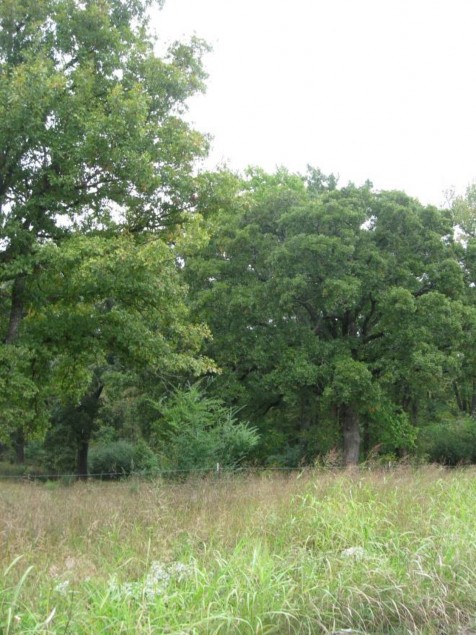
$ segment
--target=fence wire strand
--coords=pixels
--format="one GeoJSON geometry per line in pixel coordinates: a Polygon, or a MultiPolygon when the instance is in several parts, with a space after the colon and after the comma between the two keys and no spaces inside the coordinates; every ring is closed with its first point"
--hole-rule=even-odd
{"type": "Polygon", "coordinates": [[[291,471],[300,472],[316,469],[310,466],[293,467],[277,466],[249,467],[251,466],[234,468],[219,466],[219,468],[215,467],[159,470],[133,472],[107,472],[80,474],[76,473],[63,473],[45,474],[41,473],[5,474],[0,474],[0,480],[21,480],[25,481],[63,479],[81,479],[113,477],[120,478],[138,477],[149,478],[178,474],[208,474],[212,475],[231,474],[280,471],[291,472],[291,471]]]}

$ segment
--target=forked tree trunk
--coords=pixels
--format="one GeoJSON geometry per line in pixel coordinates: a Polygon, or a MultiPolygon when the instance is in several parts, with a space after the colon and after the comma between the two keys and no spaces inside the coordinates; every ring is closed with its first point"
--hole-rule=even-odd
{"type": "Polygon", "coordinates": [[[343,443],[344,465],[349,466],[357,465],[359,460],[361,439],[360,430],[360,424],[358,412],[352,405],[346,405],[341,407],[340,412],[343,431],[343,443]]]}

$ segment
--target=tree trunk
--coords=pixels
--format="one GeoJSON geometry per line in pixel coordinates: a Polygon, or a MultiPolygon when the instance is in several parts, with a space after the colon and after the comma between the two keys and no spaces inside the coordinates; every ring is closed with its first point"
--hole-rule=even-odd
{"type": "Polygon", "coordinates": [[[14,431],[12,435],[12,439],[15,451],[16,461],[19,464],[24,464],[25,460],[25,437],[23,429],[20,428],[14,431]]]}
{"type": "Polygon", "coordinates": [[[77,480],[87,480],[88,476],[88,457],[89,443],[89,439],[83,439],[79,444],[77,454],[77,480]]]}
{"type": "Polygon", "coordinates": [[[341,406],[340,412],[343,429],[343,439],[344,443],[343,447],[344,455],[344,466],[350,466],[357,465],[359,459],[361,438],[360,431],[360,424],[358,412],[350,405],[341,406]]]}
{"type": "Polygon", "coordinates": [[[456,382],[457,381],[453,382],[453,388],[458,408],[461,412],[464,412],[465,410],[464,404],[457,384],[456,382]]]}
{"type": "Polygon", "coordinates": [[[362,449],[364,457],[368,457],[371,450],[371,433],[369,424],[365,421],[362,426],[362,449]]]}
{"type": "Polygon", "coordinates": [[[86,480],[88,477],[88,458],[89,442],[93,431],[96,418],[98,413],[100,397],[104,386],[100,383],[94,391],[84,397],[77,409],[78,417],[81,423],[78,435],[76,476],[78,480],[86,480]]]}

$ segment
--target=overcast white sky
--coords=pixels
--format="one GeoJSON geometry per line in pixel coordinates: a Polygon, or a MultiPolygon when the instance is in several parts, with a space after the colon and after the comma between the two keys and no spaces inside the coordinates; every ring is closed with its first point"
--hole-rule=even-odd
{"type": "Polygon", "coordinates": [[[470,0],[168,0],[153,22],[161,39],[182,39],[195,33],[209,42],[214,50],[205,60],[209,76],[207,94],[190,101],[190,118],[200,130],[214,137],[209,166],[225,160],[233,168],[241,169],[252,163],[271,171],[280,164],[294,171],[304,171],[307,163],[340,176],[341,185],[352,179],[358,185],[370,178],[377,189],[402,189],[426,203],[442,204],[444,191],[454,186],[461,193],[476,177],[476,1],[470,0]]]}

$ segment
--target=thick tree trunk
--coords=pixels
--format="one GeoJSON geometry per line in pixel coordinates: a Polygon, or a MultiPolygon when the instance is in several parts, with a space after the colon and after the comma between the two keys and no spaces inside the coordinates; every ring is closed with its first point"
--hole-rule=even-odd
{"type": "Polygon", "coordinates": [[[87,480],[88,476],[88,457],[89,443],[89,439],[83,439],[79,444],[77,454],[77,480],[87,480]]]}
{"type": "Polygon", "coordinates": [[[350,405],[346,405],[341,407],[340,411],[343,430],[343,438],[344,466],[350,466],[357,465],[359,459],[361,438],[360,431],[360,424],[358,412],[350,405]]]}
{"type": "Polygon", "coordinates": [[[15,431],[12,435],[12,439],[15,451],[16,461],[19,464],[24,464],[25,460],[25,438],[23,429],[19,428],[19,429],[15,431]]]}

